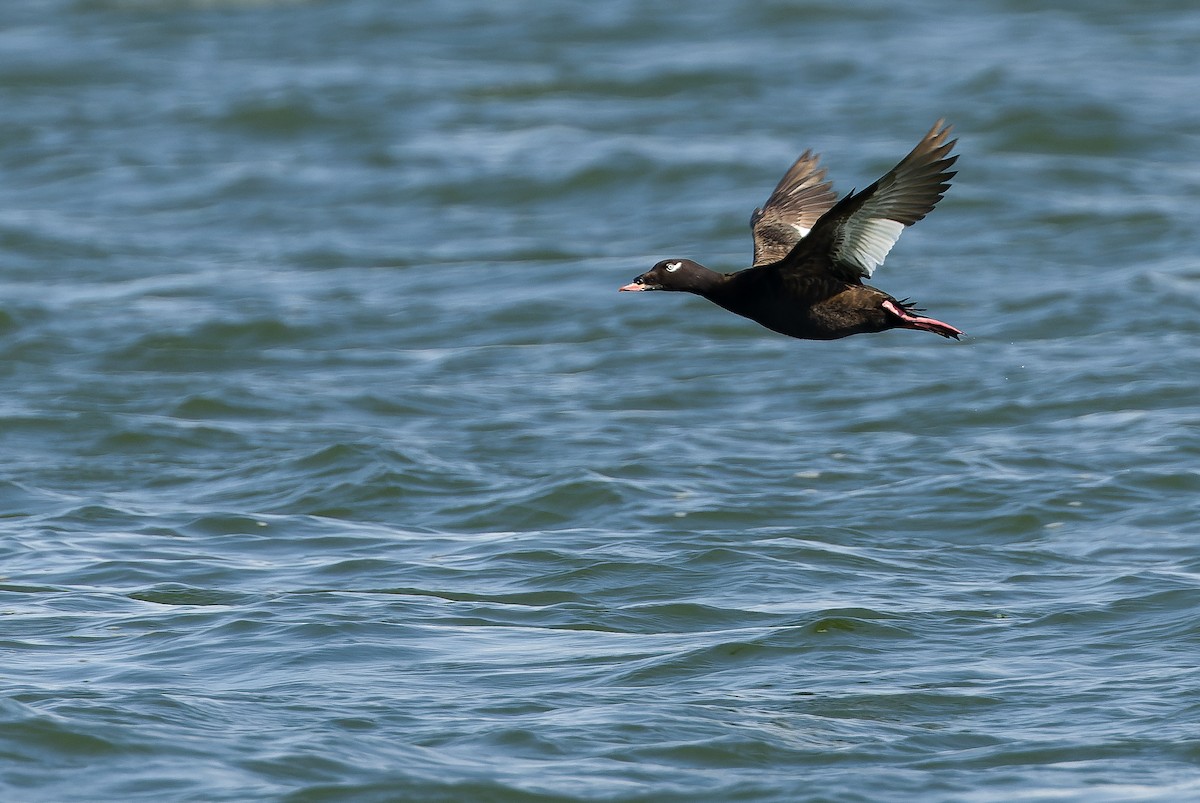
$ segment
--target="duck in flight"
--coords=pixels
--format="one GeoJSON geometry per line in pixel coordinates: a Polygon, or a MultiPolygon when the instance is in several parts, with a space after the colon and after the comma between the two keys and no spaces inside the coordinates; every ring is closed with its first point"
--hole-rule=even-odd
{"type": "Polygon", "coordinates": [[[863,283],[883,261],[905,228],[924,218],[947,191],[957,156],[949,154],[957,140],[948,140],[952,128],[940,119],[906,157],[876,182],[860,192],[852,191],[839,201],[816,154],[806,150],[787,171],[763,207],[750,216],[754,242],[754,266],[734,273],[720,274],[688,259],[663,259],[620,291],[668,290],[693,293],[779,333],[801,339],[828,340],[897,328],[923,330],[956,340],[963,332],[947,323],[920,315],[913,305],[863,283]]]}

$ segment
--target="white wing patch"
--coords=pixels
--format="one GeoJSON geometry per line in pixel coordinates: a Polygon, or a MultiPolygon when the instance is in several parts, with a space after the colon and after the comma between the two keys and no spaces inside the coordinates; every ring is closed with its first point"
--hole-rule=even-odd
{"type": "Polygon", "coordinates": [[[842,238],[836,250],[835,257],[838,261],[849,263],[861,269],[866,277],[870,277],[878,266],[882,264],[905,227],[902,223],[884,218],[870,218],[861,222],[851,218],[844,229],[842,238]]]}
{"type": "Polygon", "coordinates": [[[806,228],[802,226],[794,224],[791,224],[793,229],[798,233],[800,238],[804,238],[811,232],[811,228],[806,228]]]}

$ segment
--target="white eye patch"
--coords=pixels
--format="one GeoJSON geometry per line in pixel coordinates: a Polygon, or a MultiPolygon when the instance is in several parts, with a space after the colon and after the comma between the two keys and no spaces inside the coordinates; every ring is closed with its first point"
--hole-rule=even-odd
{"type": "Polygon", "coordinates": [[[670,262],[665,265],[665,269],[669,272],[674,272],[680,269],[682,262],[670,262]]]}

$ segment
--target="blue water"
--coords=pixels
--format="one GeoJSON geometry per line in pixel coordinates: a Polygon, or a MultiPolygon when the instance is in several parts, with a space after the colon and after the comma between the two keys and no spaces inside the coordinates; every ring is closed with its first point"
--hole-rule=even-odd
{"type": "Polygon", "coordinates": [[[0,799],[16,801],[1175,801],[1200,797],[1200,277],[1195,222],[1200,193],[1200,8],[1178,0],[1051,7],[1022,0],[800,3],[140,0],[16,0],[0,10],[0,712],[0,799]],[[800,150],[817,149],[840,193],[877,179],[942,115],[959,135],[959,175],[938,210],[903,236],[873,282],[969,333],[961,344],[906,330],[823,343],[785,339],[694,297],[615,291],[662,257],[690,257],[725,271],[750,262],[749,216],[800,150]]]}

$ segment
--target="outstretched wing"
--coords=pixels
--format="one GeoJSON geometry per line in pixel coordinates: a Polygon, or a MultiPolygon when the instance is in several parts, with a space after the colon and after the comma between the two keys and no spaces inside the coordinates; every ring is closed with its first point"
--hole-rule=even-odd
{"type": "Polygon", "coordinates": [[[763,207],[755,210],[750,219],[754,242],[754,266],[776,262],[788,254],[799,240],[807,235],[817,220],[833,206],[837,197],[830,182],[825,179],[826,170],[818,166],[819,157],[807,149],[795,162],[782,178],[763,207]]]}
{"type": "Polygon", "coordinates": [[[869,277],[884,260],[904,229],[924,218],[944,195],[955,172],[949,169],[958,157],[949,155],[957,140],[947,140],[952,128],[940,119],[912,151],[884,176],[861,192],[853,192],[840,201],[814,224],[811,233],[783,259],[780,269],[810,270],[819,267],[843,280],[858,283],[860,279],[869,277]]]}

